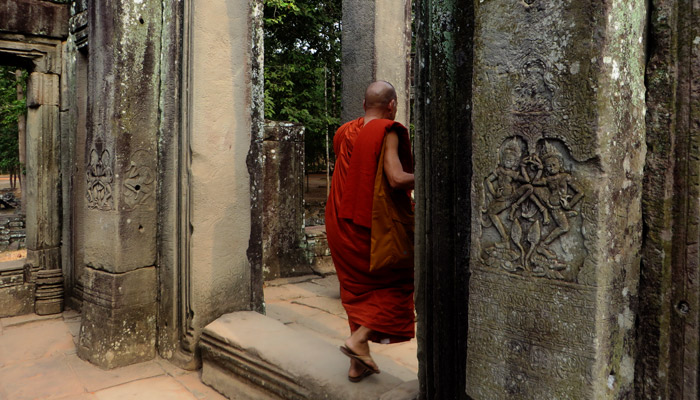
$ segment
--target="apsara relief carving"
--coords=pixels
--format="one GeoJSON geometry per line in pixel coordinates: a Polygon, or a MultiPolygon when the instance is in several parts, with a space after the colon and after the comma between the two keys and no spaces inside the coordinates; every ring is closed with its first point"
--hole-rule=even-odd
{"type": "Polygon", "coordinates": [[[94,147],[90,152],[88,165],[86,169],[87,191],[86,195],[88,208],[103,210],[110,210],[114,208],[112,187],[114,179],[112,163],[113,161],[108,150],[103,150],[100,154],[94,147]]]}
{"type": "Polygon", "coordinates": [[[525,141],[518,137],[510,137],[504,141],[499,151],[498,166],[484,179],[485,203],[482,209],[482,225],[484,229],[494,228],[497,233],[486,238],[482,237],[482,259],[487,266],[519,274],[558,279],[565,279],[561,272],[569,268],[571,258],[566,253],[568,248],[558,243],[571,232],[571,219],[580,218],[579,204],[585,194],[577,181],[565,167],[561,151],[550,140],[540,140],[535,151],[526,154],[525,141]]]}
{"type": "Polygon", "coordinates": [[[153,169],[149,165],[149,159],[152,159],[146,151],[142,150],[138,150],[131,155],[130,160],[129,167],[125,174],[123,196],[124,203],[129,210],[145,203],[153,195],[155,188],[155,174],[153,169]]]}

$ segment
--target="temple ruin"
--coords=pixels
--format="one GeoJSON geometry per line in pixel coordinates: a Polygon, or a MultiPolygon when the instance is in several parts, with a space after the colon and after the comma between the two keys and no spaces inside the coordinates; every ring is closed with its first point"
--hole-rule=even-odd
{"type": "MultiPolygon", "coordinates": [[[[377,78],[394,82],[401,100],[398,121],[415,124],[416,193],[416,294],[420,399],[697,399],[699,394],[700,343],[700,114],[699,1],[584,0],[372,1],[343,0],[343,120],[359,116],[364,87],[377,78]]],[[[271,399],[341,398],[337,388],[312,386],[304,375],[321,371],[241,351],[256,337],[275,343],[282,328],[265,318],[264,278],[295,275],[329,267],[322,239],[303,231],[303,127],[263,120],[262,1],[76,0],[0,0],[0,63],[28,69],[26,261],[0,264],[0,315],[56,311],[56,283],[63,283],[62,303],[82,313],[78,356],[107,370],[160,357],[186,369],[203,368],[203,380],[231,398],[240,385],[254,386],[271,399]]],[[[377,397],[399,384],[383,382],[377,397]]]]}

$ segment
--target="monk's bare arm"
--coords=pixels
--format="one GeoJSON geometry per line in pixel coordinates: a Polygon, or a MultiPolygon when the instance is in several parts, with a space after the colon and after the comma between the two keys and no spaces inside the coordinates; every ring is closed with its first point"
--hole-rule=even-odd
{"type": "Polygon", "coordinates": [[[414,174],[408,173],[403,170],[399,157],[398,152],[399,139],[397,134],[393,132],[389,132],[387,135],[384,163],[384,170],[391,188],[408,190],[414,188],[414,174]]]}

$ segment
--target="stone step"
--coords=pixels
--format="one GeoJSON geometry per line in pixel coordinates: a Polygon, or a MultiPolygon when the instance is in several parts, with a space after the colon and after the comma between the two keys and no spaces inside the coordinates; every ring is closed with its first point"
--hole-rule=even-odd
{"type": "MultiPolygon", "coordinates": [[[[200,345],[203,363],[202,381],[231,399],[274,399],[295,400],[318,399],[350,400],[361,399],[387,399],[406,400],[415,398],[417,383],[405,381],[385,371],[367,378],[360,383],[350,383],[347,378],[349,359],[340,352],[338,347],[310,334],[295,330],[276,320],[254,312],[237,312],[222,316],[204,329],[200,345]]],[[[380,366],[394,361],[374,356],[380,366]]]]}

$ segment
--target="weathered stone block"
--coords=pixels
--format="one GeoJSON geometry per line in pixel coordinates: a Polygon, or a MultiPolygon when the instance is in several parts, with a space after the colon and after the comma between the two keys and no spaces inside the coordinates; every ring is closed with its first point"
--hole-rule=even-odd
{"type": "Polygon", "coordinates": [[[84,301],[82,305],[82,317],[79,343],[77,349],[77,353],[79,357],[102,368],[111,369],[146,361],[153,359],[156,353],[156,303],[119,309],[113,309],[102,307],[96,304],[84,301]]]}
{"type": "Polygon", "coordinates": [[[61,268],[61,247],[54,247],[52,248],[36,250],[29,248],[27,250],[27,262],[34,267],[42,269],[57,269],[61,268]]]}
{"type": "Polygon", "coordinates": [[[31,279],[31,271],[28,265],[25,264],[25,260],[15,260],[17,261],[0,262],[0,317],[7,317],[28,314],[33,312],[34,304],[34,300],[35,286],[31,279]]]}
{"type": "Polygon", "coordinates": [[[60,94],[59,75],[34,72],[29,75],[29,81],[27,87],[27,98],[26,96],[27,107],[37,107],[41,105],[49,105],[58,106],[59,104],[60,94]]]}
{"type": "Polygon", "coordinates": [[[24,34],[60,38],[65,38],[68,32],[69,4],[57,4],[53,2],[38,0],[5,0],[0,3],[0,13],[3,17],[0,20],[0,31],[5,31],[24,34]]]}
{"type": "Polygon", "coordinates": [[[0,318],[29,314],[34,312],[34,294],[35,284],[21,284],[1,287],[0,285],[0,318]]]}
{"type": "Polygon", "coordinates": [[[116,274],[97,270],[87,267],[82,280],[84,286],[83,291],[82,317],[78,353],[80,357],[103,368],[114,368],[152,359],[155,355],[157,302],[156,304],[157,284],[155,267],[143,268],[126,273],[116,274]]]}
{"type": "Polygon", "coordinates": [[[644,158],[644,44],[645,4],[641,0],[601,6],[594,2],[557,2],[528,1],[515,4],[499,0],[477,3],[474,48],[472,230],[467,369],[467,394],[478,399],[539,399],[628,398],[634,387],[634,308],[639,275],[641,232],[641,181],[644,158]]]}
{"type": "Polygon", "coordinates": [[[304,240],[304,144],[303,139],[304,127],[298,124],[267,121],[265,128],[265,139],[263,143],[263,151],[265,159],[263,183],[264,187],[263,212],[263,272],[266,280],[306,274],[310,272],[307,265],[303,248],[304,240]]]}

